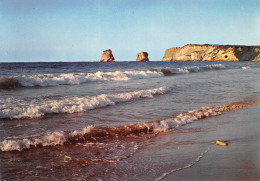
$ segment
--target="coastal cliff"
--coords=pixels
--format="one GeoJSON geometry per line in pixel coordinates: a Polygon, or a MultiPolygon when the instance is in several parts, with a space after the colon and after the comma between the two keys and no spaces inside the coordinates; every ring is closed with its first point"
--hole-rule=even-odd
{"type": "Polygon", "coordinates": [[[232,45],[206,45],[189,44],[182,47],[171,48],[166,50],[164,55],[162,59],[162,61],[260,61],[260,46],[254,46],[232,45]]]}

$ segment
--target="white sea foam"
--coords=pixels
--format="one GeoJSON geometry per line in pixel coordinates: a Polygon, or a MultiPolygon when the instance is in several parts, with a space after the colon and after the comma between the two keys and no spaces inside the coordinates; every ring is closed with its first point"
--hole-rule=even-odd
{"type": "Polygon", "coordinates": [[[246,69],[250,69],[250,66],[243,66],[240,68],[245,70],[246,69]]]}
{"type": "Polygon", "coordinates": [[[126,81],[132,79],[139,79],[152,78],[164,76],[162,72],[146,70],[147,71],[141,71],[133,70],[131,71],[126,71],[104,72],[100,72],[100,71],[93,73],[74,73],[52,74],[48,74],[28,75],[24,75],[17,77],[18,81],[21,85],[25,87],[42,86],[47,86],[68,85],[75,85],[92,81],[126,81]]]}
{"type": "Polygon", "coordinates": [[[209,117],[219,115],[223,112],[218,108],[207,108],[195,111],[191,111],[187,113],[183,113],[175,115],[174,117],[159,121],[144,122],[132,125],[119,126],[118,128],[113,127],[111,130],[110,127],[99,128],[95,128],[95,127],[91,125],[79,130],[69,131],[56,131],[42,136],[22,139],[17,138],[13,139],[6,139],[0,142],[0,151],[21,151],[25,149],[30,149],[31,147],[44,146],[51,146],[62,145],[65,143],[72,141],[72,142],[80,140],[84,140],[84,137],[91,133],[94,137],[96,132],[98,136],[99,135],[114,135],[117,137],[115,134],[123,135],[130,134],[138,134],[144,132],[144,133],[151,132],[164,132],[170,129],[172,129],[186,124],[191,123],[200,119],[200,117],[209,117]]]}
{"type": "Polygon", "coordinates": [[[51,146],[62,145],[69,141],[75,141],[80,140],[90,132],[103,133],[107,133],[105,135],[109,135],[109,134],[113,135],[114,130],[116,134],[126,134],[127,131],[130,134],[137,134],[143,132],[146,130],[156,132],[162,132],[190,123],[199,119],[196,115],[210,116],[214,114],[209,114],[209,112],[213,113],[222,114],[218,111],[210,108],[207,110],[202,112],[201,110],[185,113],[179,114],[174,117],[159,121],[143,122],[138,124],[125,126],[111,129],[109,127],[105,128],[97,128],[96,130],[94,126],[88,126],[84,128],[79,130],[69,131],[56,131],[52,133],[49,133],[43,136],[39,137],[28,138],[20,139],[6,139],[0,142],[0,151],[21,151],[25,149],[28,149],[32,147],[43,146],[51,146]]]}
{"type": "Polygon", "coordinates": [[[124,102],[135,99],[144,98],[151,98],[157,94],[163,94],[167,91],[166,87],[159,87],[161,88],[150,89],[130,92],[115,94],[103,94],[95,96],[75,97],[66,98],[59,100],[47,100],[40,103],[36,103],[32,101],[26,106],[18,103],[17,106],[9,108],[4,108],[0,109],[0,118],[14,119],[29,118],[35,118],[40,117],[47,114],[56,113],[72,113],[81,112],[97,108],[106,107],[104,106],[114,105],[117,103],[124,102]]]}
{"type": "Polygon", "coordinates": [[[68,141],[70,139],[72,139],[77,136],[81,136],[81,137],[89,133],[93,128],[92,124],[80,130],[76,130],[72,132],[58,131],[41,136],[37,137],[20,139],[6,139],[0,142],[0,150],[3,151],[21,151],[25,149],[29,149],[30,147],[45,146],[51,146],[62,145],[68,141]]]}
{"type": "Polygon", "coordinates": [[[207,118],[209,117],[221,115],[224,110],[220,109],[222,108],[215,107],[217,108],[213,108],[207,107],[209,108],[202,108],[202,110],[190,111],[186,113],[184,113],[178,114],[173,117],[168,118],[160,121],[142,123],[143,125],[144,123],[148,130],[152,130],[155,132],[161,132],[188,124],[203,118],[207,118]]]}
{"type": "Polygon", "coordinates": [[[165,75],[188,73],[198,72],[205,71],[222,69],[227,68],[221,64],[211,64],[213,65],[199,66],[193,66],[170,68],[157,68],[146,70],[133,70],[125,71],[103,72],[99,71],[94,73],[73,73],[51,74],[24,75],[19,76],[4,78],[0,78],[0,89],[10,89],[22,86],[25,87],[32,87],[39,86],[44,87],[48,86],[69,85],[76,85],[89,82],[98,81],[127,81],[133,79],[145,79],[162,77],[165,75]]]}
{"type": "Polygon", "coordinates": [[[214,70],[224,69],[226,68],[224,65],[220,64],[211,64],[213,65],[199,66],[189,66],[185,67],[173,68],[166,68],[172,73],[190,73],[201,72],[205,71],[214,70]]]}
{"type": "MultiPolygon", "coordinates": [[[[202,108],[201,110],[190,111],[185,113],[178,114],[173,117],[169,118],[159,121],[154,121],[144,122],[136,124],[130,125],[124,125],[117,127],[98,127],[88,126],[80,130],[68,131],[56,131],[39,137],[25,138],[21,138],[5,139],[0,142],[0,151],[21,151],[32,147],[43,146],[49,146],[62,145],[65,143],[75,142],[89,138],[94,138],[96,134],[100,138],[103,134],[105,138],[117,138],[120,136],[124,136],[136,134],[137,135],[145,133],[155,133],[162,132],[202,119],[220,115],[224,112],[240,109],[244,107],[255,105],[257,103],[247,102],[242,102],[233,104],[215,107],[202,108]]],[[[200,157],[197,158],[196,161],[200,159],[200,157]]]]}

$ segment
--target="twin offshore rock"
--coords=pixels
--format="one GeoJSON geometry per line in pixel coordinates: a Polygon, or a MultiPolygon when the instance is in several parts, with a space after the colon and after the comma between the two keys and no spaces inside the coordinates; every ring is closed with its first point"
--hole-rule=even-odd
{"type": "Polygon", "coordinates": [[[141,52],[137,54],[137,56],[136,61],[139,62],[149,62],[148,53],[146,52],[141,52]]]}
{"type": "MultiPolygon", "coordinates": [[[[112,53],[112,50],[110,49],[103,51],[100,59],[100,62],[115,62],[115,59],[112,53]]],[[[149,62],[148,53],[146,52],[141,52],[137,54],[137,56],[136,61],[139,62],[149,62]]]]}
{"type": "Polygon", "coordinates": [[[115,62],[115,60],[111,50],[109,49],[104,51],[103,50],[100,60],[100,62],[115,62]]]}

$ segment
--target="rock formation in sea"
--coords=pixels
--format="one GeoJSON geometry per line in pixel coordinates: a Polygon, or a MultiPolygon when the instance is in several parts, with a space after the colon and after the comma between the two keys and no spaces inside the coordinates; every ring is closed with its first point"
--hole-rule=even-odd
{"type": "Polygon", "coordinates": [[[115,62],[115,60],[111,50],[109,49],[104,51],[103,50],[100,60],[100,62],[115,62]]]}
{"type": "Polygon", "coordinates": [[[260,61],[260,46],[255,46],[233,45],[209,45],[207,44],[203,45],[193,44],[189,44],[182,47],[171,48],[166,50],[164,55],[162,59],[162,61],[260,61]]]}
{"type": "Polygon", "coordinates": [[[146,52],[141,52],[137,54],[137,56],[136,61],[139,62],[149,62],[148,53],[146,52]]]}

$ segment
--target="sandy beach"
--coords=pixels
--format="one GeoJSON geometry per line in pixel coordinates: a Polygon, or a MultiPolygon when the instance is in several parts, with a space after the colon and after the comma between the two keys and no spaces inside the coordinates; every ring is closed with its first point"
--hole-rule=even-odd
{"type": "Polygon", "coordinates": [[[115,168],[117,173],[121,173],[122,178],[129,180],[151,180],[179,180],[260,180],[260,153],[259,155],[260,139],[259,128],[260,124],[259,120],[260,112],[259,113],[260,106],[254,106],[238,110],[227,112],[219,116],[208,118],[173,130],[167,133],[162,133],[143,143],[143,147],[131,157],[118,164],[115,168]],[[224,140],[229,142],[228,146],[217,146],[215,143],[216,140],[224,140]]]}
{"type": "Polygon", "coordinates": [[[207,119],[200,123],[201,128],[207,127],[210,122],[211,124],[209,131],[203,133],[197,142],[205,142],[201,146],[205,144],[209,145],[209,151],[195,164],[189,168],[174,172],[168,175],[164,180],[260,180],[260,135],[259,131],[260,123],[259,119],[260,115],[260,106],[248,107],[241,110],[226,113],[218,117],[207,119]],[[219,139],[222,140],[228,140],[229,145],[225,147],[214,145],[214,141],[219,139]],[[220,122],[224,124],[219,124],[212,130],[212,122],[216,124],[220,122]]]}

